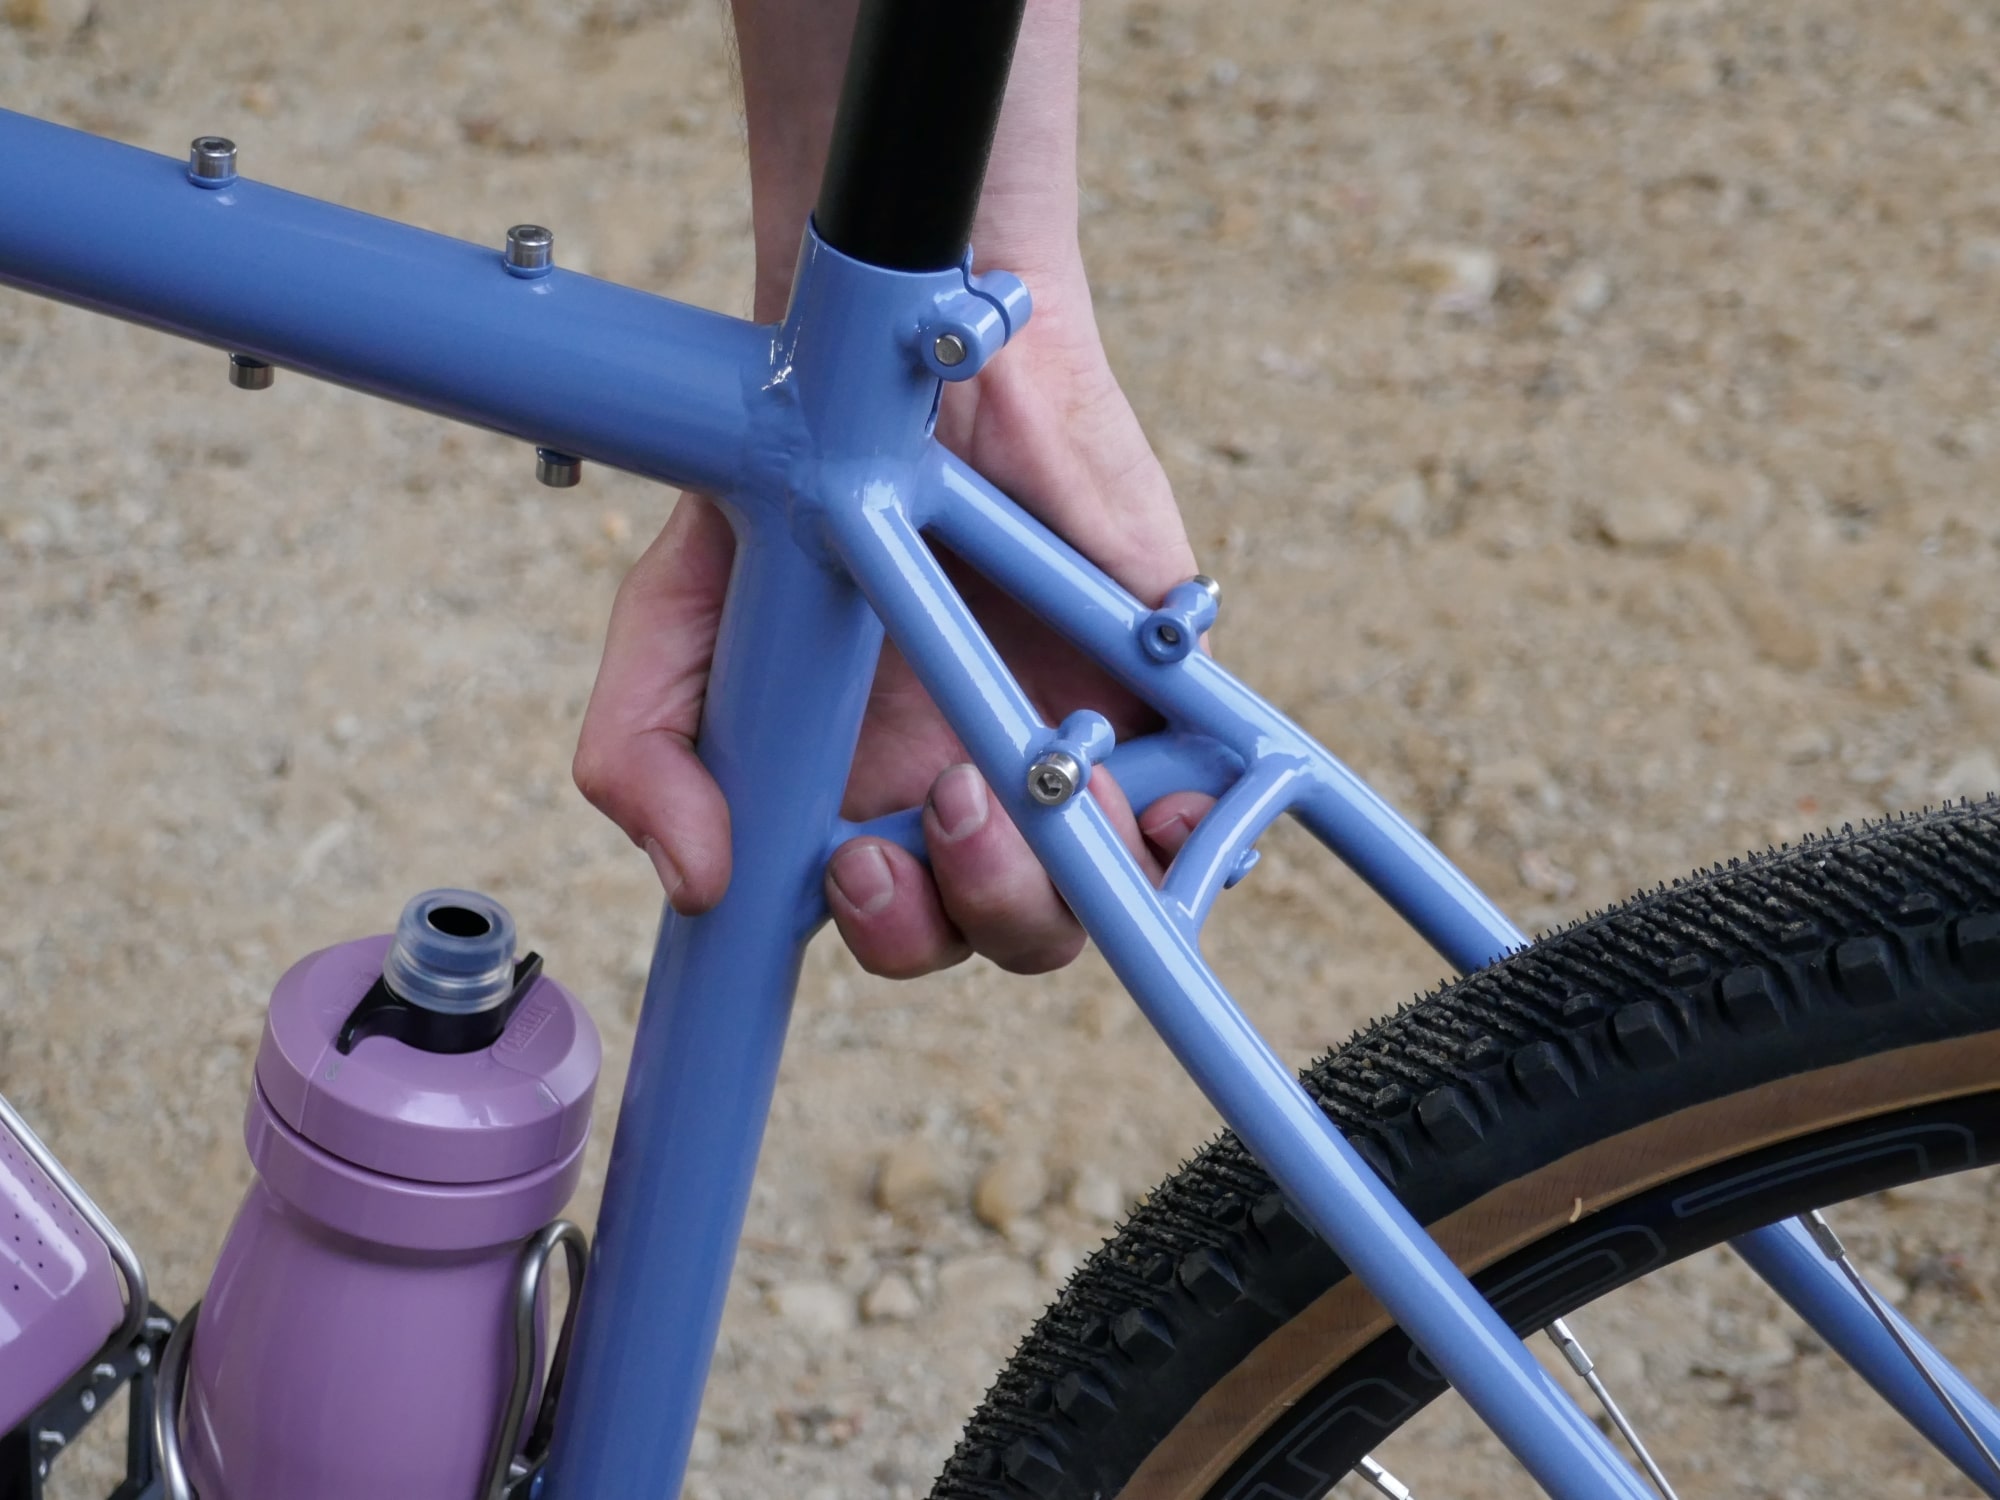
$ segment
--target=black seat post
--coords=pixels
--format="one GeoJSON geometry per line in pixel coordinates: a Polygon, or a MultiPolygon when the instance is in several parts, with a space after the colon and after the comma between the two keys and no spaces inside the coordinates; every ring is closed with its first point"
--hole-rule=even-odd
{"type": "Polygon", "coordinates": [[[1025,0],[862,0],[815,215],[818,232],[829,245],[858,260],[896,270],[933,271],[951,267],[963,257],[984,178],[1025,0]]]}

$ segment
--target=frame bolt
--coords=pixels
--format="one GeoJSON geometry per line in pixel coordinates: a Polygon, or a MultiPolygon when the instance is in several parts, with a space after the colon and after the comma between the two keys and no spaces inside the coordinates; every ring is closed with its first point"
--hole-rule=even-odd
{"type": "Polygon", "coordinates": [[[933,352],[938,363],[949,368],[954,368],[962,364],[967,357],[968,349],[963,339],[957,333],[947,332],[937,336],[934,342],[933,352]]]}
{"type": "Polygon", "coordinates": [[[553,233],[545,227],[531,223],[512,226],[507,232],[504,257],[505,266],[510,273],[523,278],[535,278],[547,275],[553,267],[553,233]]]}
{"type": "Polygon", "coordinates": [[[268,363],[243,354],[230,354],[229,378],[232,385],[242,390],[265,390],[272,386],[274,378],[274,367],[268,363]]]}
{"type": "Polygon", "coordinates": [[[189,178],[195,185],[207,188],[221,188],[236,181],[237,145],[231,140],[222,136],[204,135],[192,140],[187,171],[189,178]]]}
{"type": "Polygon", "coordinates": [[[536,451],[537,459],[536,476],[541,483],[554,488],[572,488],[580,482],[582,462],[581,458],[544,447],[538,447],[536,451]]]}
{"type": "Polygon", "coordinates": [[[1029,767],[1027,790],[1035,801],[1045,806],[1060,806],[1074,796],[1083,783],[1084,775],[1083,768],[1075,757],[1062,750],[1050,750],[1037,758],[1029,767]]]}

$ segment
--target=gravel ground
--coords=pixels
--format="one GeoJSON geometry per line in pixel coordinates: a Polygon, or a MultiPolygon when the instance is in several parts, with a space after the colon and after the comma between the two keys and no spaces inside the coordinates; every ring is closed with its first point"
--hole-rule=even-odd
{"type": "MultiPolygon", "coordinates": [[[[1087,14],[1085,231],[1107,337],[1228,601],[1218,649],[1411,813],[1527,926],[1555,924],[1696,864],[1888,809],[2000,787],[1995,547],[2000,547],[2000,15],[1989,0],[1492,2],[1101,0],[1087,14]]],[[[255,398],[230,391],[219,354],[10,294],[0,296],[0,764],[0,1083],[142,1248],[171,1307],[196,1298],[246,1175],[239,1116],[265,995],[293,957],[391,923],[406,893],[448,881],[493,891],[597,1016],[608,1044],[600,1131],[578,1214],[592,1214],[658,899],[647,863],[572,792],[566,766],[612,591],[670,497],[603,471],[571,493],[539,489],[522,446],[290,377],[255,398]]],[[[688,1489],[694,1500],[920,1494],[972,1403],[1035,1309],[1121,1210],[1214,1126],[1094,957],[1055,979],[1020,981],[978,964],[910,986],[870,980],[826,940],[812,951],[688,1489]],[[884,1156],[935,1187],[884,1213],[873,1196],[884,1156]]],[[[254,176],[485,243],[526,218],[556,226],[565,264],[731,312],[748,307],[747,197],[723,10],[674,0],[472,0],[462,3],[5,0],[0,103],[169,153],[207,130],[234,135],[254,176]]],[[[1955,1493],[1888,1428],[1850,1419],[1825,1356],[1791,1333],[1741,1266],[1714,1255],[1598,1316],[1623,1391],[1703,1492],[1794,1497],[1955,1493]]],[[[1284,831],[1211,930],[1210,952],[1280,1049],[1299,1060],[1437,978],[1440,965],[1345,876],[1284,831]]],[[[1953,1354],[2000,1378],[1977,1305],[2000,1286],[1995,1210],[1976,1182],[1854,1210],[1849,1237],[1953,1354]]],[[[1467,1418],[1452,1414],[1397,1461],[1424,1496],[1529,1492],[1467,1418]]]]}

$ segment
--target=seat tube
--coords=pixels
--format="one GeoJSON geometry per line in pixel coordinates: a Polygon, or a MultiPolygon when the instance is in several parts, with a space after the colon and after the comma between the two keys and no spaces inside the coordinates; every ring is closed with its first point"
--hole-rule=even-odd
{"type": "Polygon", "coordinates": [[[668,911],[661,927],[621,1109],[570,1371],[563,1389],[545,1497],[665,1500],[679,1492],[775,1081],[805,943],[823,907],[817,889],[880,643],[880,627],[851,583],[799,548],[770,514],[739,522],[736,564],[699,747],[731,805],[733,872],[725,899],[710,914],[690,920],[668,911]]]}

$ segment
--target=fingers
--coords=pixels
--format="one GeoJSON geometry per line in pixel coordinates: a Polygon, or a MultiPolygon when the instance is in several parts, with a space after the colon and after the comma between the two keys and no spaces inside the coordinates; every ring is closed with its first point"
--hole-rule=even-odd
{"type": "Polygon", "coordinates": [[[934,783],[922,813],[924,831],[943,908],[972,947],[1005,969],[1022,974],[1042,973],[1066,965],[1080,953],[1086,937],[1020,834],[974,767],[964,763],[948,768],[934,783]]]}
{"type": "Polygon", "coordinates": [[[671,904],[686,914],[702,912],[719,901],[729,881],[729,812],[720,791],[693,751],[734,543],[727,521],[711,502],[692,494],[682,496],[667,525],[624,580],[614,603],[605,650],[585,716],[572,771],[580,791],[650,856],[671,904]]]}
{"type": "MultiPolygon", "coordinates": [[[[872,837],[853,840],[838,849],[827,870],[826,894],[837,928],[865,969],[890,977],[911,977],[957,963],[975,951],[1014,973],[1037,974],[1067,965],[1081,952],[1086,937],[1017,828],[973,766],[961,763],[946,770],[932,786],[921,814],[931,868],[902,849],[872,837]]],[[[1177,848],[1211,800],[1191,793],[1160,800],[1148,814],[1167,808],[1157,836],[1143,831],[1115,778],[1101,768],[1091,777],[1090,789],[1126,848],[1153,884],[1164,874],[1155,850],[1177,848]]]]}
{"type": "Polygon", "coordinates": [[[955,964],[969,956],[972,948],[944,911],[938,889],[922,862],[900,847],[879,839],[861,838],[840,846],[829,863],[825,883],[828,904],[839,932],[864,968],[889,978],[910,978],[955,964]]]}

